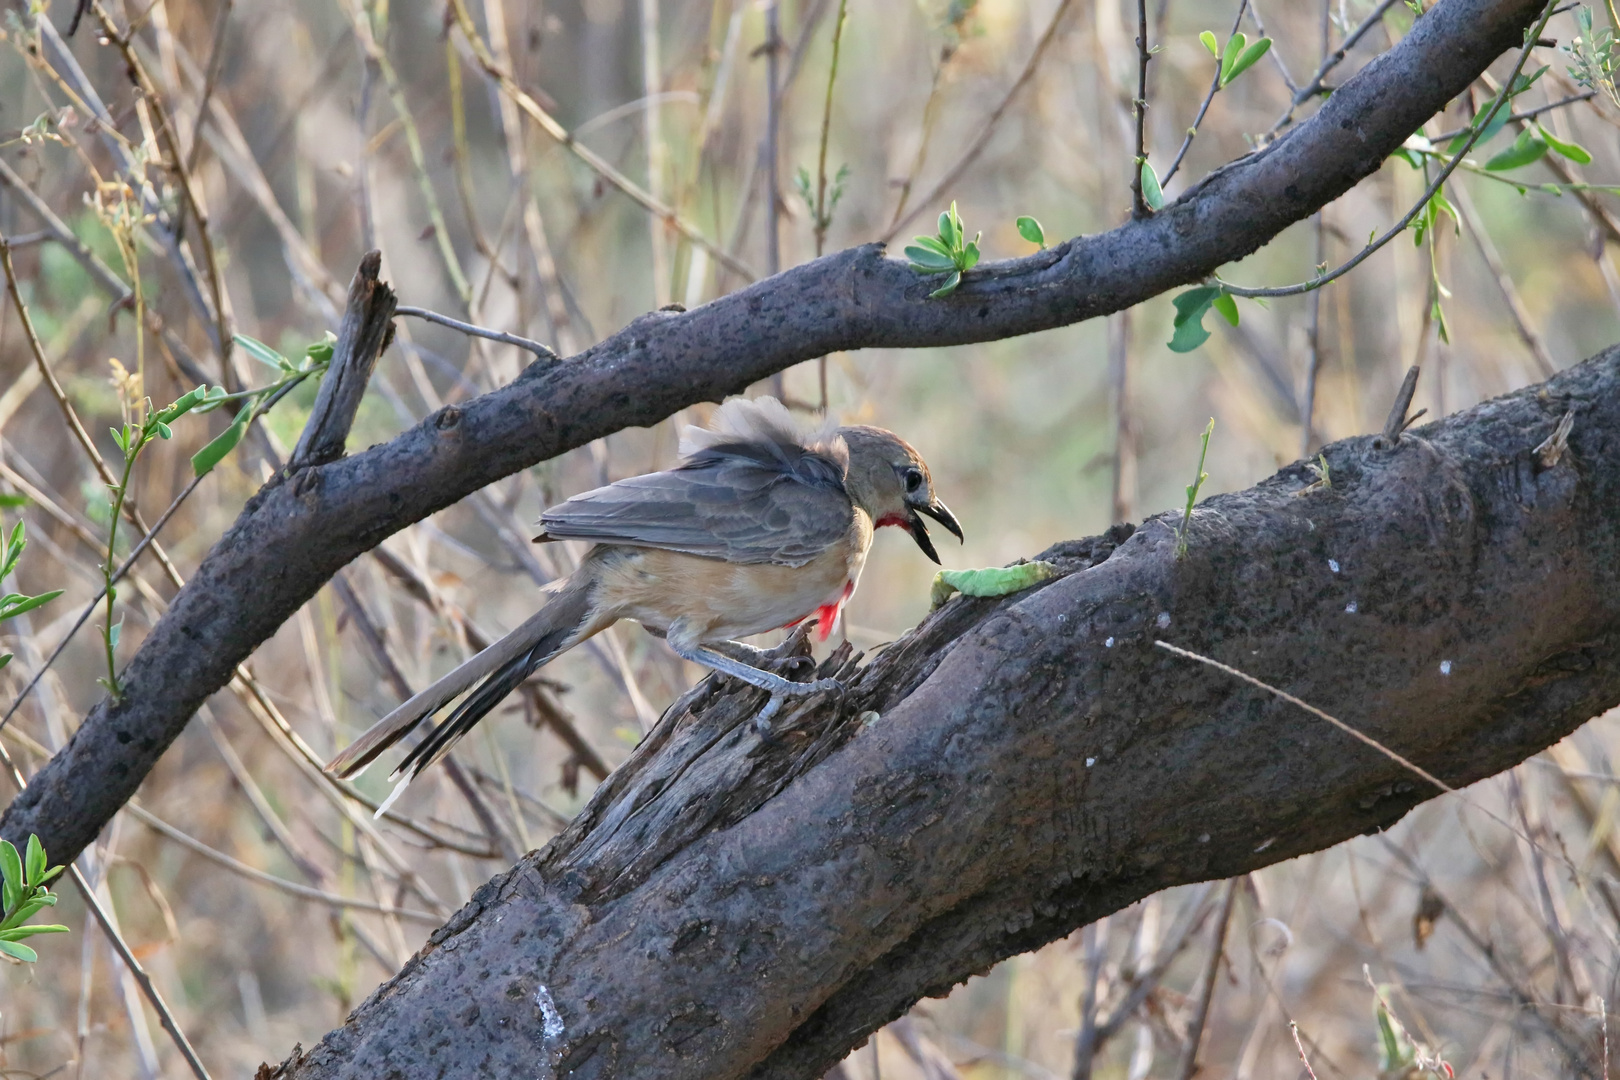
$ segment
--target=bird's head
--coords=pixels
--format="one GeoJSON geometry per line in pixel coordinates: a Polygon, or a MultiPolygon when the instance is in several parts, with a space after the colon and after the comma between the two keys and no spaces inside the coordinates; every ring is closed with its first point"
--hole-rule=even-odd
{"type": "Polygon", "coordinates": [[[953,514],[935,495],[929,469],[915,449],[894,433],[879,428],[862,425],[851,425],[837,429],[849,451],[846,487],[852,501],[870,516],[875,526],[897,526],[907,530],[924,553],[937,564],[940,560],[920,515],[927,514],[962,541],[963,533],[953,514]]]}

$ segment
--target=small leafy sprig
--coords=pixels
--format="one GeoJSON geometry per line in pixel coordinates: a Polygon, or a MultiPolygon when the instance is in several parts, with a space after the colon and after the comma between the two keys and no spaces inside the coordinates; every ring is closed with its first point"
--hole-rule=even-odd
{"type": "MultiPolygon", "coordinates": [[[[0,581],[4,580],[14,572],[27,543],[24,523],[20,521],[13,528],[9,539],[5,538],[4,531],[0,528],[0,539],[5,542],[0,548],[0,581]]],[[[0,596],[0,621],[16,617],[47,603],[62,594],[62,590],[56,590],[35,596],[30,596],[18,593],[7,593],[0,596]]],[[[0,506],[19,506],[27,501],[21,496],[6,495],[0,497],[0,506]]],[[[5,667],[12,658],[12,654],[0,652],[0,668],[5,667]]]]}
{"type": "Polygon", "coordinates": [[[171,425],[187,412],[206,413],[233,402],[241,404],[228,427],[190,458],[195,478],[201,478],[219,464],[240,442],[252,420],[265,411],[286,392],[309,376],[323,374],[330,362],[336,337],[328,332],[324,340],[308,346],[301,361],[296,364],[262,342],[245,335],[233,335],[236,345],[277,372],[278,378],[267,386],[230,393],[220,386],[199,385],[163,410],[152,411],[150,399],[139,396],[139,378],[114,361],[114,381],[124,405],[124,423],[111,434],[123,455],[123,468],[119,482],[111,487],[112,504],[106,555],[103,567],[106,614],[101,630],[108,674],[97,680],[115,700],[121,695],[116,660],[122,620],[114,620],[117,591],[113,580],[118,526],[127,497],[134,466],[142,451],[154,440],[168,440],[172,435],[171,425]]]}
{"type": "Polygon", "coordinates": [[[1620,94],[1616,85],[1615,28],[1610,27],[1594,32],[1592,10],[1588,7],[1581,7],[1575,13],[1578,32],[1570,44],[1562,50],[1571,60],[1567,73],[1579,86],[1604,92],[1616,105],[1620,105],[1620,94]]]}
{"type": "Polygon", "coordinates": [[[979,240],[983,233],[976,234],[972,241],[965,241],[965,231],[954,200],[949,210],[940,214],[937,236],[916,236],[912,245],[908,245],[904,250],[914,272],[927,275],[947,274],[942,284],[928,295],[932,298],[949,296],[960,284],[962,274],[974,267],[980,259],[979,240]]]}
{"type": "Polygon", "coordinates": [[[20,855],[14,845],[5,840],[0,840],[0,896],[4,911],[0,921],[0,953],[17,961],[32,963],[39,959],[34,949],[20,943],[21,939],[38,934],[70,932],[68,927],[56,924],[23,925],[43,908],[57,904],[57,896],[49,891],[46,884],[63,871],[63,866],[47,867],[47,858],[37,835],[30,835],[26,848],[26,857],[20,855]]]}
{"type": "Polygon", "coordinates": [[[1209,442],[1215,426],[1215,418],[1211,417],[1201,436],[1201,450],[1194,482],[1186,487],[1186,501],[1181,526],[1176,531],[1177,541],[1176,556],[1178,560],[1187,555],[1190,518],[1200,490],[1208,475],[1204,470],[1209,442]]]}
{"type": "Polygon", "coordinates": [[[818,213],[814,179],[804,165],[798,167],[794,180],[795,188],[811,214],[813,230],[824,235],[832,223],[836,208],[844,193],[850,172],[849,165],[843,164],[827,186],[824,208],[818,213]]]}
{"type": "Polygon", "coordinates": [[[1187,130],[1182,146],[1163,182],[1146,158],[1139,159],[1142,200],[1153,212],[1161,209],[1165,202],[1162,186],[1177,170],[1215,94],[1228,86],[1261,59],[1271,49],[1272,39],[1264,36],[1250,44],[1245,33],[1235,32],[1224,45],[1219,44],[1214,31],[1205,30],[1198,37],[1216,61],[1216,73],[1193,125],[1187,130]]]}
{"type": "Polygon", "coordinates": [[[1241,32],[1235,33],[1224,46],[1218,47],[1216,35],[1211,31],[1206,30],[1200,34],[1200,40],[1215,59],[1219,67],[1219,73],[1217,89],[1224,89],[1262,58],[1271,49],[1272,41],[1269,37],[1262,37],[1252,43],[1248,42],[1245,34],[1241,32]]]}

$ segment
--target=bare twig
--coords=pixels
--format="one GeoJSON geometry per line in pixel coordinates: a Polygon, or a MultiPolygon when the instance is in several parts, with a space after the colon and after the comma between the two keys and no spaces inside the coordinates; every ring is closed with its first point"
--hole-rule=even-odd
{"type": "Polygon", "coordinates": [[[1468,232],[1473,239],[1496,282],[1519,336],[1529,350],[1543,378],[1550,377],[1558,370],[1544,339],[1534,326],[1509,272],[1476,209],[1465,184],[1459,184],[1453,189],[1451,201],[1458,211],[1468,232]]]}
{"type": "Polygon", "coordinates": [[[1074,0],[1060,0],[1052,17],[1018,77],[958,160],[925,196],[916,201],[911,211],[891,224],[881,239],[885,243],[891,242],[905,227],[935,204],[956,182],[983,150],[1000,121],[1018,95],[1033,77],[1074,0]]]}
{"type": "MultiPolygon", "coordinates": [[[[1321,290],[1314,290],[1308,296],[1308,312],[1309,324],[1307,332],[1308,355],[1305,382],[1300,411],[1302,426],[1300,454],[1302,458],[1309,455],[1316,436],[1314,424],[1314,409],[1322,357],[1321,344],[1321,290]]],[[[1326,260],[1326,242],[1325,211],[1319,210],[1314,217],[1315,247],[1315,266],[1322,267],[1326,260]]]]}
{"type": "Polygon", "coordinates": [[[1342,731],[1394,761],[1441,791],[1452,793],[1455,789],[1376,740],[1310,704],[1237,669],[1205,656],[1170,644],[1162,640],[1155,640],[1155,646],[1175,655],[1202,663],[1274,695],[1328,722],[1342,731]]]}
{"type": "Polygon", "coordinates": [[[605,159],[580,143],[531,96],[520,87],[510,73],[498,66],[479,33],[464,0],[451,0],[456,20],[476,59],[488,76],[548,135],[575,155],[605,181],[616,188],[734,273],[752,282],[757,276],[748,266],[705,238],[698,230],[680,217],[675,210],[654,198],[605,159]]]}
{"type": "Polygon", "coordinates": [[[1386,446],[1393,446],[1399,443],[1401,435],[1424,411],[1420,411],[1417,415],[1409,415],[1410,406],[1414,397],[1420,370],[1419,366],[1414,364],[1408,370],[1393,402],[1382,433],[1382,437],[1386,446]]]}
{"type": "MultiPolygon", "coordinates": [[[[1571,104],[1592,99],[1596,94],[1596,90],[1590,90],[1573,95],[1521,112],[1515,112],[1507,118],[1506,123],[1522,123],[1544,114],[1571,104]]],[[[1444,132],[1431,137],[1430,141],[1435,144],[1446,142],[1466,132],[1468,128],[1464,127],[1444,132]]]]}
{"type": "Polygon", "coordinates": [[[294,896],[340,908],[375,912],[434,926],[439,926],[443,918],[436,914],[343,896],[307,886],[261,871],[209,846],[159,818],[133,801],[126,805],[126,810],[141,822],[167,838],[235,874],[294,896]]]}
{"type": "Polygon", "coordinates": [[[1138,89],[1133,104],[1135,124],[1135,150],[1130,183],[1133,205],[1132,215],[1134,220],[1142,220],[1151,215],[1152,211],[1145,201],[1142,183],[1142,172],[1148,160],[1145,148],[1145,125],[1146,121],[1148,68],[1152,57],[1148,41],[1148,24],[1145,0],[1137,0],[1138,32],[1135,42],[1138,50],[1138,89]]]}
{"type": "Polygon", "coordinates": [[[1290,1020],[1289,1027],[1301,1061],[1310,1080],[1318,1080],[1306,1054],[1305,1048],[1302,1042],[1297,1022],[1290,1020]]]}
{"type": "Polygon", "coordinates": [[[1190,1080],[1198,1070],[1197,1059],[1202,1035],[1213,999],[1216,981],[1224,951],[1224,944],[1236,894],[1237,878],[1225,881],[1220,910],[1212,936],[1211,951],[1200,979],[1197,1002],[1189,1026],[1187,1039],[1178,1074],[1180,1080],[1190,1080]]]}
{"type": "Polygon", "coordinates": [[[1297,109],[1307,101],[1325,91],[1323,80],[1330,71],[1343,61],[1348,53],[1368,31],[1380,24],[1387,10],[1394,6],[1397,0],[1380,0],[1378,6],[1344,38],[1338,49],[1324,59],[1310,81],[1296,91],[1285,111],[1273,125],[1267,134],[1273,135],[1292,122],[1297,109]]]}

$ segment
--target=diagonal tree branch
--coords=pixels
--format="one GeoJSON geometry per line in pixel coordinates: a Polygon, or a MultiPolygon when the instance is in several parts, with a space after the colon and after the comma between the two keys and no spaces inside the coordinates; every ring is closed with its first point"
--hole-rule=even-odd
{"type": "Polygon", "coordinates": [[[228,683],[232,670],[342,566],[387,536],[503,476],[627,426],[650,424],[695,401],[715,400],[798,362],[843,349],[959,344],[1029,333],[1120,310],[1240,258],[1353,186],[1521,36],[1541,7],[1535,0],[1443,0],[1416,22],[1407,37],[1336,91],[1319,112],[1265,149],[1220,169],[1152,218],[970,273],[951,298],[929,300],[930,285],[874,245],[848,250],[797,267],[687,313],[652,312],[570,361],[536,361],[510,386],[432,415],[388,444],[273,482],[248,502],[236,523],[215,546],[128,666],[124,697],[99,704],[0,820],[0,833],[16,840],[36,831],[54,856],[66,860],[83,848],[128,798],[208,694],[228,683]]]}
{"type": "Polygon", "coordinates": [[[846,700],[803,699],[764,742],[749,721],[765,695],[703,683],[676,705],[563,834],[482,888],[401,972],[312,1050],[267,1073],[275,1080],[431,1075],[526,1075],[680,1080],[813,1079],[917,1000],[1170,885],[1235,876],[1390,825],[1437,792],[1403,764],[1273,695],[1154,647],[1171,638],[1293,693],[1456,789],[1518,763],[1620,701],[1620,391],[1620,346],[1550,380],[1391,440],[1363,435],[1324,448],[1331,487],[1298,463],[1251,489],[1209,499],[1194,511],[1183,558],[1170,514],[1046,551],[1063,576],[1004,599],[955,599],[863,668],[838,652],[817,673],[847,680],[846,700]],[[1561,454],[1537,449],[1573,415],[1561,454]]]}

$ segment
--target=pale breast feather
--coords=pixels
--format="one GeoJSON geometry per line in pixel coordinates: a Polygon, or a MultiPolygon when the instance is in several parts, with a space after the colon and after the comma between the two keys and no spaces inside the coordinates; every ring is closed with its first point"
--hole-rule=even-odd
{"type": "Polygon", "coordinates": [[[539,519],[545,538],[569,538],[665,549],[743,564],[803,565],[843,539],[853,521],[853,509],[844,488],[842,464],[810,450],[778,444],[734,443],[705,447],[675,470],[633,477],[582,494],[546,511],[539,519]]]}

